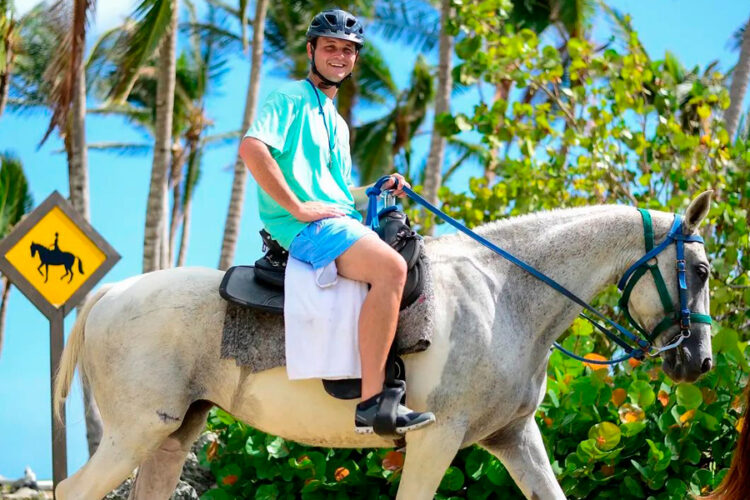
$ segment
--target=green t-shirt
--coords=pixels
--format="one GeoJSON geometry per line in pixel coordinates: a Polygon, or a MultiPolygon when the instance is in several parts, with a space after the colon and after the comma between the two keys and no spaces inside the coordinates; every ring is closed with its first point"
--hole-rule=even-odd
{"type": "MultiPolygon", "coordinates": [[[[256,138],[267,145],[272,156],[278,164],[291,191],[303,202],[310,201],[329,202],[342,208],[347,215],[361,221],[361,215],[356,211],[353,197],[350,191],[352,166],[349,145],[349,132],[346,122],[338,113],[332,100],[305,80],[285,84],[271,93],[266,100],[256,119],[244,136],[256,138]],[[322,116],[315,93],[319,96],[323,111],[322,116]],[[329,135],[333,146],[332,156],[329,146],[329,135]]],[[[287,250],[294,238],[309,223],[297,220],[259,187],[258,192],[260,218],[269,234],[287,250]]]]}

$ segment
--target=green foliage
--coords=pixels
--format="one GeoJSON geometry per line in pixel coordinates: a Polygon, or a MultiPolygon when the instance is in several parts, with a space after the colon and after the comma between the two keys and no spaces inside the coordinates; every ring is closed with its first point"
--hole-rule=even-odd
{"type": "Polygon", "coordinates": [[[6,236],[12,229],[31,208],[33,203],[21,162],[9,153],[2,153],[0,157],[0,238],[6,236]]]}
{"type": "MultiPolygon", "coordinates": [[[[504,21],[512,4],[506,0],[455,3],[454,34],[461,34],[455,50],[463,61],[454,70],[455,79],[466,86],[479,81],[495,87],[494,100],[479,103],[470,114],[438,116],[437,125],[444,135],[478,138],[490,154],[484,155],[485,177],[470,180],[467,192],[455,192],[444,186],[439,193],[446,212],[472,226],[532,211],[600,203],[619,203],[673,212],[682,211],[696,193],[713,188],[716,197],[706,223],[707,252],[712,262],[710,284],[715,368],[698,382],[675,384],[661,373],[659,358],[608,368],[584,365],[555,352],[550,358],[546,396],[536,416],[555,472],[568,498],[681,499],[713,489],[726,473],[736,441],[742,408],[739,395],[750,374],[747,326],[750,321],[750,258],[747,253],[750,145],[742,140],[731,143],[720,119],[729,103],[722,76],[711,69],[687,71],[668,53],[663,60],[651,60],[625,21],[624,50],[596,49],[589,42],[572,37],[563,47],[544,46],[531,29],[513,30],[504,21]]],[[[220,434],[216,444],[209,444],[201,455],[219,480],[219,488],[204,498],[224,498],[219,491],[242,498],[291,498],[301,492],[303,498],[391,497],[399,478],[402,456],[386,451],[313,449],[258,433],[218,410],[211,414],[210,427],[220,434]]],[[[445,474],[436,498],[523,498],[499,460],[475,446],[461,451],[445,474]]],[[[614,355],[616,347],[577,320],[565,336],[562,345],[580,354],[614,355]]],[[[617,291],[608,288],[594,304],[617,317],[617,291]]],[[[431,222],[415,210],[409,210],[412,221],[424,225],[431,222]]]]}
{"type": "MultiPolygon", "coordinates": [[[[305,499],[329,498],[342,499],[357,497],[374,499],[389,498],[394,495],[403,462],[403,454],[388,450],[338,450],[313,448],[265,434],[237,421],[220,409],[213,409],[208,419],[208,428],[218,433],[219,439],[206,445],[198,457],[201,463],[210,468],[216,478],[218,487],[204,493],[202,499],[293,499],[301,497],[305,499]]],[[[458,472],[449,478],[445,489],[460,488],[458,472]]]]}

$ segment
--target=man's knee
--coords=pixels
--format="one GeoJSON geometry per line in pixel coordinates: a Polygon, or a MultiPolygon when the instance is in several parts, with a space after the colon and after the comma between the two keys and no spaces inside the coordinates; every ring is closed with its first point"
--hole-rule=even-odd
{"type": "Polygon", "coordinates": [[[383,257],[379,267],[381,268],[380,279],[381,283],[398,289],[399,291],[402,290],[406,280],[407,272],[407,266],[405,260],[395,250],[391,249],[391,251],[386,253],[383,257]]]}

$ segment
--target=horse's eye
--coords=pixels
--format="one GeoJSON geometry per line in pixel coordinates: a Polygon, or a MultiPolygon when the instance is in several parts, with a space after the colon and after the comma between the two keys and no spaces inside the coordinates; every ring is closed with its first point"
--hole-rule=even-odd
{"type": "Polygon", "coordinates": [[[702,264],[696,266],[696,273],[701,280],[704,281],[708,278],[709,274],[709,270],[707,266],[702,264]]]}

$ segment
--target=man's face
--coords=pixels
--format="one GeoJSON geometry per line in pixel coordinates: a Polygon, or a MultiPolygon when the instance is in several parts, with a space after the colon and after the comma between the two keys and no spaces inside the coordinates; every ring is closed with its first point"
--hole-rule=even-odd
{"type": "Polygon", "coordinates": [[[331,81],[338,82],[344,79],[347,75],[351,73],[357,58],[356,46],[353,42],[327,37],[318,37],[315,49],[309,42],[307,45],[308,57],[312,58],[312,51],[315,50],[315,61],[318,71],[331,81]]]}

